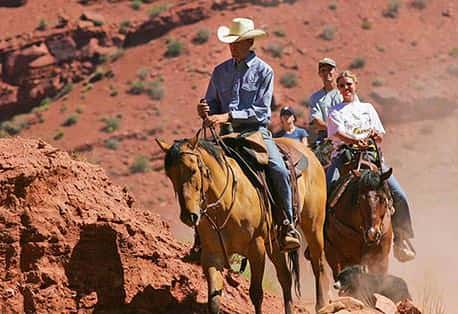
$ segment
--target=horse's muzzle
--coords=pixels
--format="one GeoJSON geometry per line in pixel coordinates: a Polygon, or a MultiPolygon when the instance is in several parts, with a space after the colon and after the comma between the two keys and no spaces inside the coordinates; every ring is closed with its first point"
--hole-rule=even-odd
{"type": "Polygon", "coordinates": [[[180,216],[181,221],[185,224],[191,227],[197,226],[199,222],[200,218],[200,217],[198,214],[194,213],[182,213],[180,216]]]}

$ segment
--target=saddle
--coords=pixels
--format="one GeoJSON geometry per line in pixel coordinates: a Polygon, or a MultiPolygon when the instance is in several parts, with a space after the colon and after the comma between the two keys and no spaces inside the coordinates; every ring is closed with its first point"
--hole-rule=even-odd
{"type": "MultiPolygon", "coordinates": [[[[255,130],[254,132],[232,133],[222,136],[223,141],[233,153],[229,154],[238,162],[244,172],[257,190],[267,209],[271,210],[271,207],[279,208],[274,199],[265,170],[268,164],[268,152],[261,133],[255,130]]],[[[308,166],[308,159],[304,154],[293,147],[282,143],[276,142],[278,148],[284,159],[286,166],[289,171],[292,193],[293,215],[296,223],[300,215],[298,214],[299,202],[297,180],[308,166]]],[[[281,210],[273,210],[274,220],[278,223],[283,221],[286,217],[285,213],[281,210]]]]}
{"type": "Polygon", "coordinates": [[[328,209],[334,208],[337,203],[359,171],[359,170],[364,168],[366,169],[377,170],[380,165],[380,162],[377,150],[375,144],[370,146],[367,150],[360,150],[348,145],[343,145],[341,148],[341,152],[337,158],[343,158],[342,162],[343,166],[339,168],[340,177],[339,180],[329,187],[327,201],[328,209]]]}

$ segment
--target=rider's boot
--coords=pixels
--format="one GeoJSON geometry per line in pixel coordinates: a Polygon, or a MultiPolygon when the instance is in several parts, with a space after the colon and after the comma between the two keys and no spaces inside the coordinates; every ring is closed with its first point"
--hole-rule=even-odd
{"type": "Polygon", "coordinates": [[[286,219],[283,223],[282,229],[283,239],[282,247],[281,248],[283,252],[290,252],[296,250],[301,247],[300,246],[300,235],[294,225],[287,220],[286,219]]]}
{"type": "Polygon", "coordinates": [[[416,253],[411,243],[407,237],[402,236],[402,233],[395,235],[393,246],[393,254],[396,259],[401,262],[405,262],[410,261],[414,259],[416,255],[416,253]]]}

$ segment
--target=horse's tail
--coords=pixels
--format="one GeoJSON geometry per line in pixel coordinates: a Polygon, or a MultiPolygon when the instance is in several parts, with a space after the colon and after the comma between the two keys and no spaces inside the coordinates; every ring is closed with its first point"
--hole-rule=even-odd
{"type": "Polygon", "coordinates": [[[299,297],[301,296],[300,277],[300,272],[299,255],[298,250],[294,250],[296,251],[289,252],[288,255],[289,269],[293,280],[295,292],[296,296],[299,297]]]}

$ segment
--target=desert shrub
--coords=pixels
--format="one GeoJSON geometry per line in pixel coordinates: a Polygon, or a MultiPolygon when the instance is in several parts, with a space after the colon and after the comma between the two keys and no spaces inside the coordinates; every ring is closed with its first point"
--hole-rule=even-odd
{"type": "Polygon", "coordinates": [[[451,75],[457,77],[458,77],[458,64],[452,64],[447,67],[447,72],[451,75]]]}
{"type": "Polygon", "coordinates": [[[165,54],[166,57],[171,58],[177,57],[180,56],[183,51],[183,44],[179,41],[174,39],[170,39],[167,43],[167,48],[165,54]]]}
{"type": "Polygon", "coordinates": [[[73,125],[77,123],[79,118],[80,117],[76,114],[72,114],[66,118],[62,125],[63,126],[68,127],[73,125]]]}
{"type": "Polygon", "coordinates": [[[64,136],[64,132],[61,130],[57,130],[53,137],[54,140],[59,140],[63,138],[64,136]]]}
{"type": "Polygon", "coordinates": [[[110,61],[110,62],[114,62],[120,58],[124,55],[125,51],[123,48],[118,48],[115,52],[111,54],[108,58],[110,61]]]}
{"type": "Polygon", "coordinates": [[[291,88],[296,86],[297,84],[297,77],[295,73],[291,72],[287,72],[281,77],[280,81],[281,85],[287,88],[291,88]]]}
{"type": "Polygon", "coordinates": [[[119,129],[121,121],[121,118],[118,116],[114,117],[111,117],[103,118],[102,121],[104,124],[104,128],[103,126],[102,131],[107,133],[111,133],[119,129]]]}
{"type": "Polygon", "coordinates": [[[201,29],[199,30],[198,30],[192,41],[195,44],[202,44],[206,43],[209,39],[211,32],[207,29],[201,29]]]}
{"type": "Polygon", "coordinates": [[[131,25],[131,22],[129,20],[125,20],[120,23],[118,31],[122,34],[127,34],[129,29],[131,25]]]}
{"type": "Polygon", "coordinates": [[[323,30],[320,35],[320,38],[324,40],[330,41],[334,39],[335,33],[336,31],[334,27],[329,25],[328,25],[324,27],[323,30]]]}
{"type": "Polygon", "coordinates": [[[57,99],[63,97],[68,94],[73,90],[73,84],[71,83],[67,83],[57,94],[55,97],[57,99]]]}
{"type": "Polygon", "coordinates": [[[386,17],[391,18],[395,18],[397,17],[399,13],[399,9],[401,5],[399,0],[390,0],[386,8],[383,12],[383,16],[386,17]]]}
{"type": "Polygon", "coordinates": [[[364,67],[366,63],[365,59],[362,57],[357,57],[349,64],[349,68],[352,69],[359,69],[364,67]]]}
{"type": "Polygon", "coordinates": [[[420,9],[421,10],[426,8],[427,4],[427,0],[414,0],[411,2],[411,6],[417,9],[420,9]]]}
{"type": "Polygon", "coordinates": [[[16,135],[20,133],[22,129],[23,128],[21,124],[16,123],[13,121],[6,121],[0,124],[0,129],[4,132],[9,135],[16,135]]]}
{"type": "Polygon", "coordinates": [[[371,29],[372,27],[372,23],[367,19],[363,19],[361,26],[362,29],[367,30],[371,29]]]}
{"type": "Polygon", "coordinates": [[[37,30],[42,31],[46,30],[48,28],[48,24],[46,20],[44,19],[40,19],[40,20],[36,28],[37,30]]]}
{"type": "Polygon", "coordinates": [[[380,77],[376,78],[372,81],[372,86],[377,87],[383,86],[385,83],[384,79],[380,77]]]}
{"type": "Polygon", "coordinates": [[[104,22],[101,20],[93,20],[93,25],[96,26],[100,26],[104,25],[104,22]]]}
{"type": "Polygon", "coordinates": [[[113,150],[117,150],[119,146],[120,142],[120,141],[114,138],[110,138],[110,139],[105,140],[104,145],[107,149],[113,150]]]}
{"type": "Polygon", "coordinates": [[[165,12],[168,8],[169,7],[165,4],[162,4],[154,6],[149,10],[148,14],[150,18],[153,18],[159,15],[163,12],[165,12]]]}
{"type": "Polygon", "coordinates": [[[145,156],[141,155],[136,157],[131,165],[130,165],[129,169],[131,173],[144,173],[149,171],[150,169],[149,159],[145,156]]]}
{"type": "Polygon", "coordinates": [[[147,83],[146,88],[146,92],[151,99],[156,100],[160,100],[163,98],[164,94],[164,89],[160,80],[155,80],[157,81],[149,82],[147,83]]]}
{"type": "Polygon", "coordinates": [[[137,76],[140,80],[144,81],[149,75],[150,72],[148,68],[140,68],[137,72],[137,76]]]}
{"type": "Polygon", "coordinates": [[[448,53],[449,55],[450,56],[456,58],[458,58],[458,47],[453,47],[455,48],[451,48],[448,53]]]}
{"type": "Polygon", "coordinates": [[[110,94],[108,94],[112,97],[114,97],[118,95],[118,92],[115,86],[114,85],[111,85],[109,86],[110,90],[110,94]]]}
{"type": "Polygon", "coordinates": [[[142,3],[142,1],[140,0],[134,0],[130,3],[132,4],[130,5],[133,10],[140,10],[142,3]]]}
{"type": "Polygon", "coordinates": [[[333,2],[329,4],[328,8],[331,10],[335,11],[337,8],[337,4],[334,2],[333,2]]]}
{"type": "Polygon", "coordinates": [[[281,58],[282,56],[283,51],[284,47],[279,43],[271,43],[267,45],[266,50],[272,57],[277,58],[281,58]]]}
{"type": "Polygon", "coordinates": [[[281,29],[277,29],[273,31],[273,34],[278,37],[285,37],[286,35],[285,31],[281,29]]]}
{"type": "Polygon", "coordinates": [[[137,95],[142,94],[145,90],[145,84],[144,82],[139,80],[134,80],[136,81],[131,82],[128,91],[129,94],[137,95]]]}

